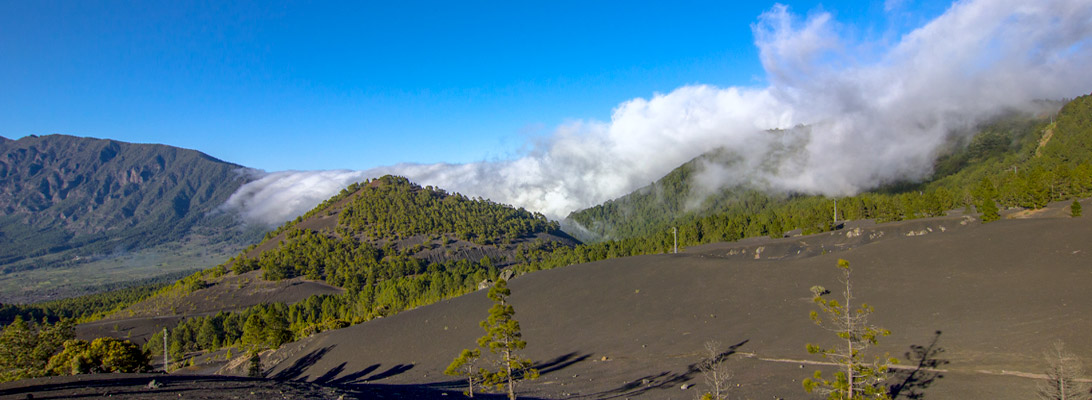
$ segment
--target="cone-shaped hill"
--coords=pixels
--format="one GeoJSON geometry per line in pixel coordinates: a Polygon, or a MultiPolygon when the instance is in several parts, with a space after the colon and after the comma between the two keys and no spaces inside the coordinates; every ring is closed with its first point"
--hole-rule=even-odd
{"type": "Polygon", "coordinates": [[[559,226],[542,215],[479,198],[475,199],[433,187],[421,187],[402,177],[388,176],[352,185],[306,214],[268,234],[267,239],[229,262],[238,273],[261,268],[266,279],[276,279],[305,276],[311,279],[323,279],[334,285],[357,289],[367,274],[359,269],[343,270],[367,264],[399,264],[407,274],[425,272],[429,265],[442,265],[462,260],[478,262],[488,258],[488,264],[499,267],[526,260],[528,254],[537,250],[576,245],[576,241],[560,230],[559,226]]]}
{"type": "MultiPolygon", "coordinates": [[[[513,264],[537,260],[553,250],[578,244],[542,215],[481,199],[473,199],[431,187],[421,187],[401,177],[387,176],[350,186],[304,215],[267,234],[264,241],[245,250],[222,265],[182,279],[174,285],[102,321],[81,326],[82,336],[123,334],[142,341],[165,326],[172,326],[187,317],[206,315],[222,311],[242,311],[255,305],[280,303],[276,307],[284,307],[316,295],[325,295],[308,300],[323,311],[308,318],[293,319],[291,328],[298,336],[315,324],[360,322],[473,291],[483,282],[494,280],[513,264]]],[[[191,350],[204,349],[195,344],[191,350]]],[[[284,308],[286,314],[296,309],[284,308]]],[[[229,344],[238,338],[227,338],[229,344]]]]}

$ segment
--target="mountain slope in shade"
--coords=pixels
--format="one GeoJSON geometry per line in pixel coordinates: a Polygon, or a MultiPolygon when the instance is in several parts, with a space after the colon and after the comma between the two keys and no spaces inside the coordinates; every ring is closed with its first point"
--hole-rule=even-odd
{"type": "Polygon", "coordinates": [[[235,217],[219,211],[219,207],[235,190],[249,179],[243,167],[216,159],[197,151],[156,144],[139,144],[62,135],[49,135],[0,140],[0,271],[8,274],[47,268],[77,268],[88,261],[123,253],[137,252],[157,246],[198,238],[207,243],[245,243],[254,241],[254,237],[235,227],[235,217]]]}

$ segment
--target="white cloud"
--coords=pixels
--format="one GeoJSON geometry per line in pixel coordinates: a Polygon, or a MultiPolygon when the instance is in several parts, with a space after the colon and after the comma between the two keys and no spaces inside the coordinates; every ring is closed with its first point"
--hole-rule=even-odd
{"type": "Polygon", "coordinates": [[[299,216],[335,194],[350,184],[366,179],[369,175],[362,171],[339,170],[323,171],[284,171],[269,173],[249,169],[247,173],[252,174],[256,179],[238,189],[224,204],[224,209],[238,211],[245,221],[274,226],[299,216]]]}
{"type": "Polygon", "coordinates": [[[770,85],[759,88],[694,85],[677,88],[668,93],[627,100],[615,108],[609,122],[581,121],[560,126],[548,139],[532,145],[525,155],[510,160],[461,164],[402,164],[365,171],[296,171],[272,173],[240,189],[228,204],[256,221],[284,221],[302,213],[353,181],[388,173],[406,176],[416,182],[536,210],[558,219],[571,211],[615,198],[656,180],[680,164],[719,146],[739,155],[738,162],[709,169],[700,181],[715,185],[755,182],[772,189],[825,194],[851,194],[892,180],[926,177],[938,147],[955,131],[973,126],[1005,109],[1025,107],[1034,99],[1074,97],[1092,89],[1092,75],[1087,72],[1092,56],[1092,0],[980,0],[954,3],[944,14],[877,51],[874,43],[849,43],[829,13],[815,13],[802,19],[780,4],[760,16],[752,29],[770,85]],[[773,135],[766,130],[791,128],[802,123],[809,128],[773,135]]]}

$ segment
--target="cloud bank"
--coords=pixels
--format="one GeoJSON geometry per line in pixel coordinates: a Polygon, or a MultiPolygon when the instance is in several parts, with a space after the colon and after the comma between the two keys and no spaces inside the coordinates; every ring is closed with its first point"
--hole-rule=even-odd
{"type": "Polygon", "coordinates": [[[733,155],[731,163],[710,165],[699,178],[710,187],[751,183],[771,190],[833,195],[851,194],[899,179],[917,179],[927,176],[939,148],[951,137],[1006,110],[1030,108],[1033,100],[1080,96],[1092,87],[1092,0],[979,0],[955,2],[943,15],[889,43],[854,42],[830,13],[814,13],[802,18],[780,4],[759,16],[752,28],[768,83],[766,87],[683,86],[668,93],[625,101],[614,108],[610,121],[580,121],[560,126],[547,139],[533,144],[524,155],[509,160],[460,164],[402,164],[362,171],[287,171],[268,174],[242,187],[225,206],[242,212],[248,220],[274,225],[300,215],[352,182],[389,173],[405,176],[416,182],[539,211],[554,218],[620,196],[652,182],[688,160],[720,146],[733,155]]]}

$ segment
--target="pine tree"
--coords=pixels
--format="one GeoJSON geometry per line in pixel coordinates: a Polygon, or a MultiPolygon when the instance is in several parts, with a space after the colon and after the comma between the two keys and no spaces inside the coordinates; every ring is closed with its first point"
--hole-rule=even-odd
{"type": "Polygon", "coordinates": [[[241,341],[243,346],[252,352],[257,352],[266,348],[265,323],[261,316],[256,313],[250,315],[247,319],[244,325],[241,341]]]}
{"type": "Polygon", "coordinates": [[[1081,216],[1082,211],[1082,207],[1080,203],[1077,199],[1074,199],[1072,203],[1071,204],[1071,216],[1073,217],[1077,217],[1081,216]]]}
{"type": "Polygon", "coordinates": [[[463,393],[472,398],[474,397],[474,386],[475,382],[481,382],[487,371],[481,368],[477,368],[475,364],[480,357],[481,353],[479,349],[470,350],[465,348],[460,355],[454,359],[452,363],[445,369],[444,374],[455,376],[466,376],[469,389],[463,393]]]}
{"type": "Polygon", "coordinates": [[[249,360],[248,376],[254,378],[258,378],[263,377],[262,363],[260,354],[256,351],[251,353],[249,360]]]}
{"type": "Polygon", "coordinates": [[[1000,219],[999,209],[993,199],[986,199],[981,201],[979,205],[979,210],[981,213],[981,218],[983,223],[994,221],[1000,219]]]}
{"type": "Polygon", "coordinates": [[[263,319],[264,342],[271,348],[275,349],[292,340],[292,334],[289,328],[289,324],[284,315],[278,308],[272,307],[263,312],[263,319]]]}
{"type": "Polygon", "coordinates": [[[508,395],[510,400],[515,400],[515,385],[518,381],[538,379],[538,371],[532,367],[532,360],[525,358],[520,358],[516,352],[526,347],[526,342],[522,340],[519,322],[513,318],[515,313],[514,308],[506,301],[511,292],[504,279],[498,279],[494,286],[488,291],[488,296],[495,304],[489,309],[489,318],[479,324],[488,332],[478,340],[479,347],[486,348],[491,352],[500,356],[497,363],[498,371],[486,373],[484,383],[496,385],[497,389],[501,389],[507,386],[508,395]]]}
{"type": "Polygon", "coordinates": [[[51,324],[43,320],[40,324],[32,320],[25,321],[17,315],[14,320],[0,331],[0,382],[40,376],[46,374],[46,366],[49,358],[62,350],[66,341],[74,337],[74,327],[70,321],[64,320],[51,324]]]}
{"type": "Polygon", "coordinates": [[[851,270],[848,261],[840,259],[837,263],[843,274],[842,282],[845,288],[842,300],[824,298],[831,292],[820,286],[812,286],[813,300],[819,307],[826,319],[815,311],[811,311],[811,319],[818,325],[834,332],[841,342],[838,346],[826,348],[811,344],[807,344],[807,352],[831,359],[840,367],[833,380],[823,378],[820,371],[816,371],[812,377],[803,381],[804,389],[809,393],[816,391],[826,394],[829,400],[890,399],[884,382],[888,375],[890,365],[898,363],[895,358],[877,359],[871,362],[865,361],[864,350],[878,343],[878,338],[890,335],[890,331],[868,324],[868,316],[875,310],[864,302],[854,310],[852,302],[854,298],[850,278],[851,270]]]}

